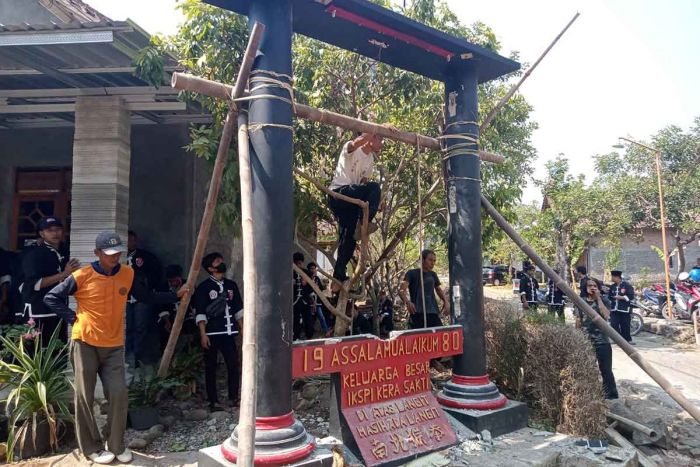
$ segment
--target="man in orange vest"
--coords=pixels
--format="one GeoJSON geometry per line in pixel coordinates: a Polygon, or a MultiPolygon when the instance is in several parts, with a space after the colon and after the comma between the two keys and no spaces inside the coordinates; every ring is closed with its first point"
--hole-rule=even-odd
{"type": "MultiPolygon", "coordinates": [[[[61,318],[72,326],[70,355],[75,374],[75,430],[81,452],[92,461],[99,464],[110,464],[115,458],[123,464],[132,461],[132,454],[124,444],[124,433],[127,421],[128,393],[125,377],[124,339],[125,305],[133,287],[138,289],[138,280],[135,284],[133,268],[119,263],[121,255],[127,250],[119,236],[113,232],[106,231],[99,234],[96,239],[94,252],[98,260],[75,271],[48,293],[43,302],[61,318]],[[101,437],[92,412],[96,378],[99,374],[108,403],[107,450],[101,437]],[[77,302],[77,312],[72,311],[66,304],[69,295],[73,295],[77,302]]],[[[185,294],[187,290],[182,288],[168,299],[174,299],[185,294]]]]}

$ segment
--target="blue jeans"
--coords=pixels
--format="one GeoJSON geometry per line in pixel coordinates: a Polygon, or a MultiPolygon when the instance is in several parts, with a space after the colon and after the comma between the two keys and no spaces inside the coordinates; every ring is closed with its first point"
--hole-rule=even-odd
{"type": "Polygon", "coordinates": [[[159,340],[154,336],[157,336],[157,322],[156,317],[150,305],[137,302],[135,303],[127,303],[126,308],[126,325],[125,348],[126,358],[127,362],[138,365],[139,363],[150,364],[157,362],[157,347],[159,340]]]}
{"type": "Polygon", "coordinates": [[[318,318],[321,328],[325,335],[329,329],[329,328],[326,322],[321,305],[317,305],[316,308],[316,315],[318,318]]]}

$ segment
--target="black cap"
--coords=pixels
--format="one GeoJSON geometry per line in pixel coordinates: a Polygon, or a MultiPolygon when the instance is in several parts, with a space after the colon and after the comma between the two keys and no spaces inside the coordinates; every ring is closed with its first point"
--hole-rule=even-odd
{"type": "Polygon", "coordinates": [[[40,220],[37,227],[37,231],[42,231],[51,227],[63,227],[63,226],[60,220],[54,217],[45,217],[40,220]]]}
{"type": "Polygon", "coordinates": [[[618,277],[622,277],[622,271],[616,270],[612,270],[611,272],[611,276],[618,277]]]}
{"type": "Polygon", "coordinates": [[[95,248],[108,255],[112,255],[117,253],[126,252],[127,248],[123,244],[119,235],[111,231],[103,231],[96,237],[95,248]]]}
{"type": "Polygon", "coordinates": [[[181,265],[172,264],[167,266],[166,265],[165,274],[166,279],[169,279],[177,277],[181,277],[183,275],[183,271],[181,265]]]}

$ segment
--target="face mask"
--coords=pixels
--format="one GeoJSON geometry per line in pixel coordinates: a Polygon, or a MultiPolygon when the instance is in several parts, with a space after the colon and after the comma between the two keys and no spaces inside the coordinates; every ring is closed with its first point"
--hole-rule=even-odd
{"type": "Polygon", "coordinates": [[[222,262],[215,268],[217,273],[224,273],[226,272],[227,268],[226,264],[222,262]]]}

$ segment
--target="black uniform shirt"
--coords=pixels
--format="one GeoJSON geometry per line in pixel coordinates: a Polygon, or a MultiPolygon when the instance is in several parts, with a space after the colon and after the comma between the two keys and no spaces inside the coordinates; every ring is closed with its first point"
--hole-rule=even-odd
{"type": "Polygon", "coordinates": [[[24,279],[21,292],[24,305],[23,310],[23,315],[24,319],[54,317],[57,315],[47,308],[43,301],[44,297],[51,289],[55,284],[48,286],[39,283],[42,278],[51,276],[61,272],[65,269],[68,260],[67,256],[61,251],[56,249],[45,243],[40,246],[32,248],[22,260],[22,267],[24,279]]]}
{"type": "MultiPolygon", "coordinates": [[[[307,284],[302,287],[302,297],[301,297],[305,304],[309,305],[318,304],[320,301],[317,296],[311,285],[307,283],[307,284]]],[[[325,288],[320,278],[316,275],[312,277],[319,290],[323,291],[325,288]]]]}
{"type": "MultiPolygon", "coordinates": [[[[127,255],[127,265],[134,269],[135,281],[139,281],[147,290],[151,291],[156,290],[161,280],[161,266],[159,261],[155,255],[143,249],[138,248],[131,251],[127,255]]],[[[129,298],[129,303],[140,301],[132,295],[129,298]]]]}
{"type": "Polygon", "coordinates": [[[231,335],[239,333],[237,321],[243,317],[243,301],[237,285],[234,281],[225,278],[220,281],[211,276],[199,285],[195,291],[192,302],[195,309],[195,320],[197,324],[203,320],[206,324],[206,335],[231,335]]]}
{"type": "Polygon", "coordinates": [[[630,301],[634,299],[634,289],[630,284],[622,280],[619,284],[611,284],[608,298],[612,305],[611,311],[616,311],[628,313],[630,310],[630,301]],[[614,296],[623,296],[625,299],[617,300],[613,299],[614,296]]]}
{"type": "Polygon", "coordinates": [[[303,290],[304,286],[302,284],[302,277],[295,271],[293,271],[293,305],[296,305],[298,301],[302,298],[303,294],[303,290]]]}
{"type": "Polygon", "coordinates": [[[564,295],[562,291],[557,287],[553,280],[550,279],[548,282],[548,287],[547,296],[548,298],[547,303],[550,305],[564,305],[564,295]]]}
{"type": "Polygon", "coordinates": [[[538,281],[533,277],[526,274],[520,279],[519,286],[520,296],[525,296],[528,303],[537,303],[537,291],[539,287],[538,281]]]}

